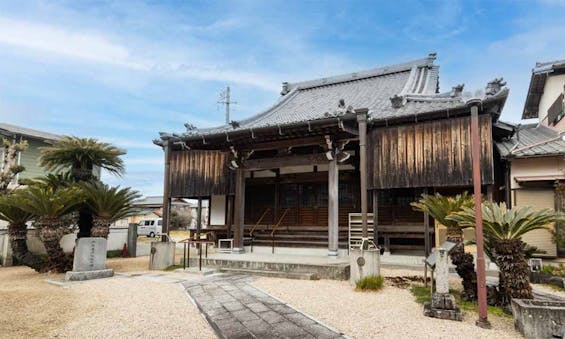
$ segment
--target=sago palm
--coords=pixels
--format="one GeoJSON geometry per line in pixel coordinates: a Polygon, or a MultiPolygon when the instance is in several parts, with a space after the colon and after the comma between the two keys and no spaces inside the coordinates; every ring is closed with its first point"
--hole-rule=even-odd
{"type": "Polygon", "coordinates": [[[447,240],[459,244],[459,245],[450,252],[450,257],[453,263],[456,267],[456,271],[462,279],[463,291],[462,297],[465,300],[475,300],[477,295],[476,274],[474,268],[473,256],[469,253],[465,253],[463,243],[463,233],[462,228],[457,222],[447,219],[453,213],[461,211],[465,207],[469,207],[473,205],[472,197],[466,192],[463,193],[455,196],[444,196],[438,193],[431,195],[423,194],[420,200],[411,204],[415,210],[427,213],[439,223],[447,228],[447,240]]]}
{"type": "Polygon", "coordinates": [[[38,256],[32,254],[28,249],[26,239],[27,241],[27,223],[34,219],[34,215],[22,209],[18,206],[19,202],[19,197],[17,193],[15,193],[9,196],[7,195],[0,196],[0,220],[5,220],[8,224],[8,234],[13,256],[17,261],[19,263],[30,267],[39,272],[43,271],[45,267],[45,262],[38,256]]]}
{"type": "MultiPolygon", "coordinates": [[[[529,283],[528,266],[524,251],[525,243],[521,240],[523,235],[535,230],[544,229],[548,230],[548,225],[556,221],[558,217],[554,212],[548,209],[536,210],[531,207],[516,207],[508,209],[505,203],[484,202],[482,207],[483,215],[484,241],[487,253],[499,268],[499,290],[501,294],[501,301],[503,305],[508,305],[512,298],[532,299],[531,287],[529,283]]],[[[463,226],[476,227],[476,212],[474,208],[465,207],[461,212],[455,213],[447,217],[463,226]]]]}
{"type": "Polygon", "coordinates": [[[108,237],[110,225],[117,220],[124,218],[133,214],[136,209],[132,204],[134,200],[140,197],[138,193],[129,188],[111,187],[99,182],[94,183],[86,183],[81,185],[86,203],[93,215],[93,225],[91,232],[91,237],[108,237]]]}
{"type": "Polygon", "coordinates": [[[40,165],[50,170],[66,170],[70,169],[73,176],[78,181],[84,181],[92,179],[92,174],[94,167],[99,167],[104,169],[115,175],[122,175],[125,169],[123,161],[120,156],[126,154],[125,151],[108,143],[101,142],[95,139],[66,136],[51,146],[41,148],[40,165]]]}
{"type": "MultiPolygon", "coordinates": [[[[113,174],[120,176],[124,173],[125,169],[124,163],[120,156],[126,154],[125,151],[108,143],[101,142],[95,139],[89,138],[82,138],[67,136],[62,139],[51,146],[41,148],[40,165],[50,170],[70,171],[71,176],[75,182],[81,182],[95,180],[93,173],[94,168],[98,167],[106,170],[113,174]]],[[[93,224],[93,218],[85,206],[79,210],[79,231],[78,238],[90,236],[90,232],[93,224]]]]}
{"type": "Polygon", "coordinates": [[[60,241],[72,225],[66,224],[64,217],[75,209],[82,201],[81,191],[75,187],[59,189],[55,189],[48,187],[37,187],[31,186],[19,192],[20,198],[18,205],[22,210],[32,214],[36,220],[36,225],[39,229],[40,238],[44,244],[47,252],[49,264],[49,269],[58,272],[63,272],[71,268],[71,262],[64,252],[60,245],[60,241]]]}

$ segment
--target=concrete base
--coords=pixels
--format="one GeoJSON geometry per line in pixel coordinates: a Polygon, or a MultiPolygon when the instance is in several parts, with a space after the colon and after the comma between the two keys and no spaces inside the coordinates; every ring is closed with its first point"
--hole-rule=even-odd
{"type": "Polygon", "coordinates": [[[430,317],[458,321],[462,321],[462,316],[459,308],[456,304],[455,300],[453,296],[447,293],[434,293],[431,302],[425,303],[424,308],[424,315],[430,317]]]}
{"type": "Polygon", "coordinates": [[[66,272],[65,277],[65,281],[80,281],[96,279],[112,277],[114,273],[113,269],[102,269],[104,270],[84,271],[79,272],[71,271],[66,272]]]}
{"type": "Polygon", "coordinates": [[[179,273],[186,273],[191,275],[204,276],[210,275],[218,272],[217,271],[216,269],[204,268],[201,269],[203,270],[199,270],[198,267],[189,267],[191,268],[182,269],[178,269],[174,270],[174,272],[179,273]]]}
{"type": "MultiPolygon", "coordinates": [[[[240,272],[248,274],[253,270],[262,275],[273,274],[279,274],[278,277],[283,277],[287,273],[289,277],[300,276],[305,276],[316,277],[320,279],[345,280],[349,279],[349,265],[344,258],[330,258],[326,256],[313,257],[267,255],[254,254],[248,253],[235,255],[234,254],[219,254],[211,254],[206,258],[202,258],[202,267],[215,268],[220,270],[231,269],[232,271],[241,270],[240,272]]],[[[198,267],[198,258],[190,257],[190,267],[198,267]]]]}
{"type": "Polygon", "coordinates": [[[352,249],[349,256],[350,260],[350,282],[355,285],[357,281],[367,276],[373,275],[380,276],[380,250],[378,249],[360,250],[362,249],[352,249]]]}
{"type": "Polygon", "coordinates": [[[565,302],[529,300],[523,299],[512,299],[512,309],[514,320],[515,328],[523,334],[527,338],[563,338],[565,334],[565,302]]]}
{"type": "Polygon", "coordinates": [[[150,270],[162,270],[174,265],[175,261],[175,254],[176,242],[152,242],[151,245],[149,267],[150,270]]]}

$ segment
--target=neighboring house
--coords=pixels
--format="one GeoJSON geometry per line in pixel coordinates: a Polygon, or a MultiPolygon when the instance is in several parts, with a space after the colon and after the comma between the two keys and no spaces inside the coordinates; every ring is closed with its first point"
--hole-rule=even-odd
{"type": "Polygon", "coordinates": [[[40,148],[48,146],[52,144],[62,137],[59,135],[18,126],[4,123],[0,123],[0,137],[2,137],[10,140],[21,141],[26,140],[29,146],[27,150],[19,153],[17,159],[17,164],[25,166],[25,171],[17,175],[15,184],[22,179],[30,179],[50,173],[42,168],[39,164],[40,148]]]}
{"type": "Polygon", "coordinates": [[[565,132],[565,59],[557,61],[538,63],[532,71],[532,75],[523,113],[522,119],[538,118],[540,124],[552,127],[562,132],[565,132]]]}
{"type": "Polygon", "coordinates": [[[253,234],[255,246],[266,246],[276,254],[280,247],[307,247],[311,253],[326,252],[331,256],[347,253],[349,217],[355,218],[364,211],[375,211],[369,217],[379,231],[370,236],[387,250],[428,252],[435,233],[428,216],[413,210],[410,203],[418,199],[423,192],[439,192],[450,194],[472,189],[471,132],[471,106],[478,107],[479,130],[482,143],[480,160],[485,191],[497,198],[499,184],[496,180],[499,164],[493,153],[493,136],[495,125],[509,92],[501,78],[488,83],[485,95],[470,101],[460,84],[440,94],[439,87],[439,69],[433,53],[424,58],[369,70],[295,83],[283,83],[280,98],[269,108],[248,118],[212,128],[199,129],[188,123],[182,133],[162,133],[155,143],[164,148],[167,167],[165,192],[170,192],[170,198],[211,198],[212,223],[220,237],[233,237],[234,253],[244,252],[244,240],[253,234]]]}
{"type": "MultiPolygon", "coordinates": [[[[116,222],[115,226],[126,226],[130,223],[138,223],[142,220],[147,219],[154,219],[162,217],[163,201],[163,196],[148,196],[134,201],[134,206],[138,208],[135,214],[125,219],[116,222]]],[[[189,215],[196,217],[196,205],[183,199],[177,199],[172,199],[171,204],[172,210],[180,214],[189,215]]],[[[203,211],[203,215],[207,215],[208,211],[206,207],[203,211]]]]}
{"type": "MultiPolygon", "coordinates": [[[[506,200],[508,205],[515,206],[532,206],[538,208],[562,209],[561,199],[565,199],[558,194],[563,189],[557,189],[565,184],[565,125],[563,117],[563,91],[565,84],[565,60],[548,63],[538,63],[532,72],[532,77],[522,119],[539,118],[539,123],[510,126],[513,130],[510,137],[496,144],[500,156],[506,163],[506,187],[511,188],[507,191],[506,200]]],[[[539,256],[550,257],[565,255],[565,249],[561,249],[553,242],[551,233],[544,230],[538,230],[526,234],[522,239],[529,244],[535,246],[546,252],[539,256]]]]}

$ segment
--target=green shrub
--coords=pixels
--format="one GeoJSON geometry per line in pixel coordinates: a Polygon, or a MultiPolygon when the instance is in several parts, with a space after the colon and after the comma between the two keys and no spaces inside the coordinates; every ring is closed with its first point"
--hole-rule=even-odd
{"type": "Polygon", "coordinates": [[[562,263],[558,266],[548,265],[544,265],[540,271],[542,273],[548,274],[556,276],[565,277],[565,267],[562,263]]]}
{"type": "Polygon", "coordinates": [[[107,258],[115,258],[122,257],[122,250],[111,250],[107,251],[107,258]]]}
{"type": "Polygon", "coordinates": [[[380,276],[373,275],[369,275],[361,279],[356,282],[356,289],[359,290],[363,291],[368,290],[379,290],[382,288],[384,279],[380,276]]]}

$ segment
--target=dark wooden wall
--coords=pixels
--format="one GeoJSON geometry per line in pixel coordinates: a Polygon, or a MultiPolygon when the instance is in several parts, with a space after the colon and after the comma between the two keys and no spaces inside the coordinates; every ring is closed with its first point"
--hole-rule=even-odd
{"type": "MultiPolygon", "coordinates": [[[[472,184],[471,142],[470,135],[470,117],[462,117],[415,124],[372,129],[368,133],[368,181],[370,189],[379,189],[417,187],[431,187],[464,186],[472,184]]],[[[482,184],[490,184],[494,183],[493,171],[492,124],[490,115],[480,115],[479,124],[481,140],[481,154],[482,184]]]]}
{"type": "Polygon", "coordinates": [[[170,158],[171,184],[171,197],[194,197],[227,194],[229,179],[228,181],[229,171],[227,165],[228,158],[226,152],[214,151],[191,150],[187,151],[173,151],[170,158]]]}

